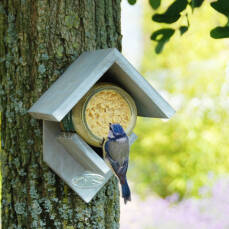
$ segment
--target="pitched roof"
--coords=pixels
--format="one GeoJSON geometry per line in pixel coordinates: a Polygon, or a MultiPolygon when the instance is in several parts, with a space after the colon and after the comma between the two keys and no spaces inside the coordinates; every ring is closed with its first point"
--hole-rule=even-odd
{"type": "Polygon", "coordinates": [[[142,76],[128,61],[115,47],[110,49],[106,49],[89,52],[84,52],[77,60],[73,62],[58,80],[51,85],[51,86],[30,109],[29,112],[34,118],[42,119],[52,121],[61,121],[64,117],[88,91],[106,72],[105,78],[106,77],[110,78],[104,80],[113,82],[118,84],[130,94],[135,101],[137,107],[138,115],[143,117],[166,118],[170,118],[175,112],[174,110],[160,95],[142,76]]]}

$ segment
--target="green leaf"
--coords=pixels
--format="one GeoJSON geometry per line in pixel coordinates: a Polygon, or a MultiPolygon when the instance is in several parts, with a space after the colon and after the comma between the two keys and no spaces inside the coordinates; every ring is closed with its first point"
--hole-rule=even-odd
{"type": "Polygon", "coordinates": [[[180,29],[180,34],[182,35],[186,32],[188,31],[188,26],[180,26],[179,31],[180,29]]]}
{"type": "Polygon", "coordinates": [[[155,51],[157,54],[161,53],[162,49],[163,51],[164,46],[169,40],[174,33],[175,31],[174,29],[166,28],[165,29],[161,29],[154,32],[151,36],[151,40],[153,40],[157,42],[158,42],[157,47],[156,45],[155,51]]]}
{"type": "Polygon", "coordinates": [[[128,3],[132,5],[133,5],[138,1],[136,0],[128,0],[128,3]]]}
{"type": "Polygon", "coordinates": [[[211,30],[210,35],[212,38],[217,39],[228,38],[229,36],[229,27],[227,26],[223,27],[217,27],[211,30]]]}
{"type": "Polygon", "coordinates": [[[157,9],[160,5],[161,4],[161,0],[149,0],[149,2],[151,6],[153,9],[157,9]]]}
{"type": "Polygon", "coordinates": [[[191,0],[191,2],[189,4],[191,5],[192,9],[199,7],[201,7],[202,3],[203,5],[204,0],[191,0]]]}
{"type": "Polygon", "coordinates": [[[161,14],[157,14],[153,15],[152,20],[161,23],[166,23],[170,24],[176,22],[180,17],[180,12],[182,12],[186,7],[188,3],[187,0],[175,0],[168,8],[165,13],[161,14]]]}
{"type": "Polygon", "coordinates": [[[217,11],[223,14],[227,17],[229,16],[229,0],[219,0],[215,2],[210,3],[212,4],[210,5],[217,11]]]}

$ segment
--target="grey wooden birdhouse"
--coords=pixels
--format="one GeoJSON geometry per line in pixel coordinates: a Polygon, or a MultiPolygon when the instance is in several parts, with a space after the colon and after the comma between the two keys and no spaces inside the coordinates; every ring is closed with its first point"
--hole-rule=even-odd
{"type": "Polygon", "coordinates": [[[104,127],[106,123],[111,120],[115,122],[123,122],[130,139],[130,143],[134,142],[136,136],[132,131],[136,121],[136,115],[145,117],[160,118],[169,118],[173,115],[175,111],[143,77],[137,71],[117,49],[113,48],[83,53],[75,62],[71,64],[63,74],[39,99],[30,109],[29,112],[34,118],[43,120],[43,157],[48,166],[60,176],[84,201],[89,202],[112,175],[111,171],[104,161],[96,152],[96,147],[100,147],[102,137],[104,133],[104,127]],[[63,120],[69,117],[68,121],[72,123],[76,132],[72,131],[66,131],[63,127],[63,120]],[[120,103],[120,109],[117,103],[120,103]],[[127,109],[128,105],[131,109],[127,109]]]}

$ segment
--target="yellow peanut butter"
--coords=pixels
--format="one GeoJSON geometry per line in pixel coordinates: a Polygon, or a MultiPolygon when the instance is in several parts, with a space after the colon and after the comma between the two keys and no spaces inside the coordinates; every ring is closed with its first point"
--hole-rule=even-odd
{"type": "Polygon", "coordinates": [[[131,119],[131,112],[130,108],[128,104],[119,93],[114,90],[102,90],[91,97],[87,104],[85,112],[86,122],[88,127],[94,135],[98,137],[103,138],[107,137],[109,129],[109,123],[118,123],[122,125],[125,130],[128,127],[131,119]]]}

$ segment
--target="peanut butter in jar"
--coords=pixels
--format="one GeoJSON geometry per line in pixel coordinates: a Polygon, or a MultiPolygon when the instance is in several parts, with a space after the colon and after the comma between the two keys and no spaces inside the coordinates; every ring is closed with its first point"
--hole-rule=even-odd
{"type": "Polygon", "coordinates": [[[130,95],[121,88],[113,84],[107,83],[98,83],[79,101],[72,111],[72,119],[74,127],[77,133],[87,142],[92,145],[97,147],[101,147],[103,139],[107,137],[109,129],[109,123],[117,123],[121,124],[128,135],[130,134],[135,126],[137,113],[136,107],[134,102],[130,95]]]}

